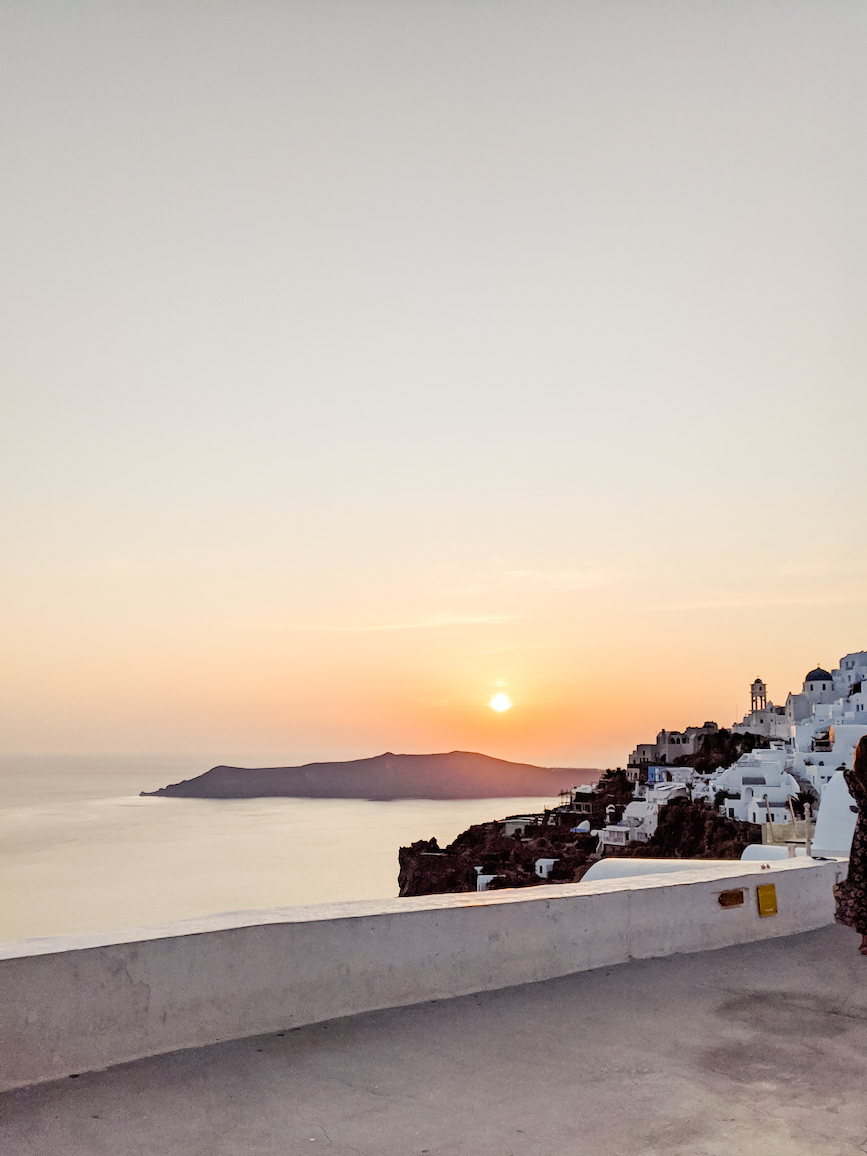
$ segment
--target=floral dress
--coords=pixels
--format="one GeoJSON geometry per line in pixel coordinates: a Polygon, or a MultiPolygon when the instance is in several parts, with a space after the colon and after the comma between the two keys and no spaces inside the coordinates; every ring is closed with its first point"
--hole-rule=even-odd
{"type": "Polygon", "coordinates": [[[837,903],[836,920],[853,928],[862,935],[867,935],[867,790],[861,780],[852,770],[845,770],[844,775],[848,788],[858,807],[859,812],[850,853],[847,880],[837,888],[837,903]]]}

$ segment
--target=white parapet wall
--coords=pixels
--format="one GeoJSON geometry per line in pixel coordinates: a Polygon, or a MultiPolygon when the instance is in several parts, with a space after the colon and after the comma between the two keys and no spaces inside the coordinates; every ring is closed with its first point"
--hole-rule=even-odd
{"type": "Polygon", "coordinates": [[[832,886],[846,874],[846,862],[801,859],[765,864],[738,862],[669,874],[515,890],[289,908],[226,914],[131,931],[21,941],[0,947],[3,1006],[0,1024],[0,1088],[9,1089],[170,1051],[281,1030],[346,1015],[534,982],[625,961],[715,948],[815,929],[833,921],[832,886]],[[759,915],[757,886],[775,885],[777,914],[759,915]],[[744,903],[723,908],[720,893],[741,890],[744,903]]]}

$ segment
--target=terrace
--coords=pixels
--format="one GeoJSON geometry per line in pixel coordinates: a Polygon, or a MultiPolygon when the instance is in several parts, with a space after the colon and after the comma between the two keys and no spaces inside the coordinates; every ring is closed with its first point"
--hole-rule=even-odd
{"type": "MultiPolygon", "coordinates": [[[[628,944],[627,962],[597,965],[547,979],[300,1024],[237,1039],[162,1054],[9,1091],[1,1098],[3,1150],[18,1156],[148,1156],[152,1154],[270,1156],[326,1151],[334,1156],[508,1156],[586,1152],[598,1156],[775,1156],[834,1156],[867,1152],[867,960],[857,954],[855,934],[833,925],[781,936],[784,925],[762,920],[763,938],[706,951],[662,955],[649,943],[648,958],[635,958],[637,939],[628,944]]],[[[469,926],[495,917],[509,940],[509,928],[539,917],[580,946],[586,938],[586,925],[569,932],[563,915],[592,898],[597,905],[630,896],[648,910],[674,896],[684,912],[714,891],[775,879],[783,919],[797,888],[806,893],[812,880],[826,881],[832,864],[804,865],[803,860],[726,879],[718,869],[588,886],[584,899],[578,888],[539,888],[536,901],[504,893],[487,898],[449,897],[450,905],[416,902],[401,927],[430,926],[450,909],[469,926]],[[564,892],[562,909],[540,893],[564,892]]],[[[755,914],[750,903],[728,912],[714,902],[720,927],[745,929],[755,914]]],[[[454,957],[442,963],[461,984],[460,936],[454,957]]],[[[201,949],[208,935],[187,937],[201,949]]],[[[292,925],[309,936],[311,921],[292,925]]]]}

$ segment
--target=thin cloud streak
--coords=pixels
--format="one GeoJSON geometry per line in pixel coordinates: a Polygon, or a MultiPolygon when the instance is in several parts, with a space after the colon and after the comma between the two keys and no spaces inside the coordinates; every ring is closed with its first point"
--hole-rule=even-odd
{"type": "Polygon", "coordinates": [[[815,596],[751,598],[738,598],[659,604],[637,608],[639,613],[667,611],[711,610],[741,609],[797,605],[819,605],[842,604],[856,600],[860,595],[852,594],[845,596],[815,596]]]}
{"type": "Polygon", "coordinates": [[[433,630],[455,626],[480,625],[500,625],[518,620],[522,616],[512,615],[437,615],[409,622],[357,624],[265,624],[248,626],[247,629],[278,632],[364,633],[418,630],[433,630]]]}

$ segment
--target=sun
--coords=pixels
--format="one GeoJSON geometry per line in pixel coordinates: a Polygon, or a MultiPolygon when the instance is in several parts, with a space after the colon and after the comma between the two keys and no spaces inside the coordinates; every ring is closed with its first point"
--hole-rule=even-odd
{"type": "Polygon", "coordinates": [[[500,713],[509,710],[512,705],[510,698],[505,693],[499,692],[493,696],[488,705],[495,711],[500,713]]]}

